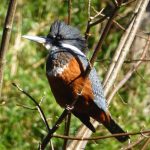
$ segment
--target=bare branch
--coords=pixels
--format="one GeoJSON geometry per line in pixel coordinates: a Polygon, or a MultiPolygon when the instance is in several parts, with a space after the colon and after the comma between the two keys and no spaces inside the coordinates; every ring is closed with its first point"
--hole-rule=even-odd
{"type": "Polygon", "coordinates": [[[65,109],[59,118],[56,122],[52,129],[50,130],[49,131],[47,135],[43,140],[39,148],[40,150],[44,150],[48,143],[51,139],[53,134],[59,127],[62,122],[67,115],[69,113],[67,112],[71,110],[69,110],[65,109]]]}
{"type": "Polygon", "coordinates": [[[144,0],[144,1],[141,0],[138,4],[136,11],[135,11],[137,14],[133,20],[123,36],[119,45],[113,58],[113,61],[117,61],[117,63],[112,63],[110,67],[108,72],[107,73],[106,78],[105,78],[103,83],[104,85],[105,94],[106,96],[115,80],[120,69],[124,61],[126,56],[128,53],[130,49],[130,47],[133,41],[137,30],[140,24],[140,22],[142,18],[144,12],[148,3],[148,0],[144,0]]]}
{"type": "Polygon", "coordinates": [[[88,19],[90,19],[91,15],[91,0],[88,0],[88,19]]]}
{"type": "Polygon", "coordinates": [[[91,27],[92,27],[104,21],[107,17],[105,16],[96,21],[92,23],[90,19],[87,24],[87,28],[85,34],[85,39],[87,40],[90,34],[89,34],[91,27]]]}
{"type": "MultiPolygon", "coordinates": [[[[140,61],[136,62],[130,70],[125,76],[124,79],[119,82],[113,89],[113,90],[107,98],[107,100],[109,103],[119,89],[127,82],[134,72],[136,72],[137,68],[139,67],[142,62],[143,61],[140,61]]],[[[147,52],[150,44],[150,41],[148,40],[143,51],[141,58],[140,57],[141,60],[145,58],[147,52]]],[[[149,38],[150,40],[150,37],[149,38]]]]}
{"type": "Polygon", "coordinates": [[[51,150],[54,150],[54,145],[53,147],[52,138],[50,141],[51,150]]]}
{"type": "MultiPolygon", "coordinates": [[[[126,60],[123,62],[128,64],[129,63],[142,62],[150,62],[150,59],[134,59],[130,60],[126,60]]],[[[106,61],[106,62],[109,61],[107,62],[112,62],[116,63],[117,61],[114,62],[113,60],[109,59],[100,59],[95,61],[98,62],[102,63],[106,61]]]]}
{"type": "Polygon", "coordinates": [[[137,0],[132,0],[127,2],[126,2],[121,5],[122,6],[126,6],[136,1],[137,0]]]}
{"type": "Polygon", "coordinates": [[[36,100],[24,90],[17,85],[18,84],[13,83],[11,84],[24,94],[32,100],[36,106],[36,107],[38,110],[43,121],[46,126],[48,131],[50,130],[49,126],[44,113],[42,109],[36,100]]]}
{"type": "Polygon", "coordinates": [[[97,58],[97,56],[99,52],[101,49],[103,43],[108,33],[113,22],[113,20],[117,14],[117,13],[119,9],[119,7],[116,7],[110,17],[106,25],[100,38],[97,44],[93,54],[90,60],[90,64],[87,69],[86,72],[86,76],[85,74],[86,78],[89,74],[93,66],[95,61],[97,58]]]}
{"type": "Polygon", "coordinates": [[[134,147],[144,141],[142,140],[145,140],[145,137],[141,136],[140,138],[135,141],[136,142],[131,143],[125,147],[121,148],[124,150],[130,150],[134,147]]]}
{"type": "Polygon", "coordinates": [[[148,87],[150,87],[150,83],[144,79],[144,78],[136,69],[136,73],[142,80],[148,87]]]}
{"type": "Polygon", "coordinates": [[[72,1],[70,0],[68,0],[68,26],[71,22],[71,18],[72,8],[72,1]]]}
{"type": "Polygon", "coordinates": [[[85,34],[85,39],[88,40],[90,30],[90,26],[91,18],[90,20],[91,15],[90,17],[91,11],[90,13],[91,7],[91,0],[88,0],[88,19],[87,26],[85,34]]]}
{"type": "Polygon", "coordinates": [[[5,21],[3,33],[2,38],[0,49],[0,98],[1,96],[2,87],[3,81],[3,72],[5,64],[5,57],[7,49],[8,49],[10,38],[12,27],[13,22],[16,9],[17,5],[17,0],[10,0],[9,5],[7,12],[6,20],[5,21]]]}
{"type": "Polygon", "coordinates": [[[37,110],[37,108],[36,107],[32,108],[28,106],[18,103],[17,105],[16,103],[17,106],[22,107],[26,109],[33,110],[37,110]]]}
{"type": "Polygon", "coordinates": [[[150,142],[150,138],[148,138],[145,143],[141,149],[142,150],[146,150],[147,149],[150,142]]]}
{"type": "MultiPolygon", "coordinates": [[[[68,136],[69,135],[69,131],[71,122],[71,113],[68,113],[67,117],[65,119],[65,128],[64,135],[68,136]]],[[[68,139],[64,139],[63,150],[66,150],[67,146],[68,139]]]]}
{"type": "MultiPolygon", "coordinates": [[[[92,20],[93,20],[100,16],[102,16],[102,13],[104,9],[103,7],[99,12],[96,12],[96,15],[92,17],[91,15],[90,18],[92,20]]],[[[94,10],[96,11],[95,8],[94,10]]],[[[93,7],[92,6],[92,8],[93,8],[93,7]]],[[[104,16],[105,16],[105,15],[104,14],[104,16]]]]}
{"type": "Polygon", "coordinates": [[[132,132],[120,133],[111,135],[103,136],[99,136],[88,138],[79,137],[67,136],[61,135],[57,135],[55,134],[51,136],[58,138],[73,140],[85,141],[89,140],[87,141],[94,140],[101,140],[111,138],[122,136],[129,135],[133,136],[134,135],[149,134],[150,132],[150,130],[148,130],[146,131],[132,132]]]}

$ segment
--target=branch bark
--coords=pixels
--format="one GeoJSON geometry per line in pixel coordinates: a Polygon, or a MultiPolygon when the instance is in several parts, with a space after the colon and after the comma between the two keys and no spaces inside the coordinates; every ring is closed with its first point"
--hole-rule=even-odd
{"type": "Polygon", "coordinates": [[[136,7],[135,12],[136,15],[130,24],[128,28],[123,36],[123,37],[120,42],[115,54],[113,60],[114,62],[112,63],[110,67],[108,72],[107,73],[106,78],[105,78],[103,83],[104,85],[105,95],[107,95],[110,89],[115,81],[116,78],[118,73],[121,68],[124,61],[129,51],[131,46],[134,39],[139,26],[144,12],[149,1],[150,0],[139,0],[138,6],[136,7]],[[116,61],[118,62],[114,63],[116,61]]]}
{"type": "Polygon", "coordinates": [[[141,134],[139,135],[146,134],[142,137],[147,138],[149,139],[150,137],[146,137],[144,136],[149,136],[150,132],[150,130],[146,130],[144,131],[132,132],[120,133],[108,135],[101,136],[97,136],[89,138],[76,137],[72,136],[59,135],[57,134],[51,135],[54,137],[64,139],[76,140],[80,141],[80,140],[84,141],[99,140],[110,138],[122,136],[127,135],[132,135],[130,136],[137,135],[141,134]]]}
{"type": "Polygon", "coordinates": [[[3,80],[3,75],[5,63],[5,55],[9,45],[10,38],[13,22],[15,13],[17,4],[17,0],[10,0],[9,5],[7,12],[6,18],[5,21],[3,33],[2,38],[0,49],[0,97],[1,95],[3,80]]]}
{"type": "Polygon", "coordinates": [[[71,18],[72,8],[72,1],[70,0],[68,0],[68,26],[71,22],[71,18]]]}
{"type": "Polygon", "coordinates": [[[142,60],[144,59],[147,53],[148,49],[150,45],[150,40],[149,42],[150,38],[150,36],[147,41],[142,54],[140,59],[141,61],[139,61],[133,64],[133,66],[124,77],[124,79],[119,82],[113,89],[113,90],[107,98],[108,103],[110,102],[108,101],[112,101],[111,100],[119,89],[127,82],[132,75],[137,69],[143,61],[142,60]]]}

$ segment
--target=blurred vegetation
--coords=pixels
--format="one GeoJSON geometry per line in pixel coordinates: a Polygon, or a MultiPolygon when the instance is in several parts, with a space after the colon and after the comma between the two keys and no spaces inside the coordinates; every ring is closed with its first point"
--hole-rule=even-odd
{"type": "MultiPolygon", "coordinates": [[[[39,142],[46,134],[46,129],[37,111],[26,109],[17,105],[25,105],[34,108],[34,104],[24,95],[12,86],[11,82],[15,82],[28,92],[38,101],[44,96],[45,98],[41,105],[46,115],[51,128],[63,110],[56,103],[54,98],[50,90],[45,74],[45,60],[47,52],[41,45],[22,39],[21,35],[27,34],[34,35],[46,35],[49,31],[50,25],[54,20],[59,19],[66,21],[67,19],[67,0],[57,0],[59,1],[51,0],[35,0],[37,1],[29,0],[22,0],[18,2],[16,14],[13,27],[9,49],[6,56],[6,63],[4,75],[4,81],[2,95],[0,102],[0,150],[11,149],[37,149],[39,142]]],[[[110,106],[110,110],[113,116],[125,130],[132,131],[139,131],[142,129],[150,129],[150,119],[149,115],[150,111],[150,72],[148,68],[150,67],[148,62],[142,64],[138,70],[138,72],[143,78],[136,74],[134,74],[124,87],[119,90],[119,97],[118,94],[114,97],[110,106]],[[122,102],[120,95],[126,103],[122,102]]],[[[88,18],[87,10],[88,8],[88,1],[79,0],[77,1],[73,1],[72,6],[72,16],[71,25],[78,27],[84,35],[88,18]]],[[[98,59],[110,59],[113,55],[123,31],[115,26],[113,26],[109,35],[106,40],[98,57],[98,59]]],[[[108,140],[93,141],[89,142],[86,149],[89,150],[93,149],[114,150],[119,149],[123,146],[114,139],[106,139],[108,140]]],[[[134,8],[134,3],[121,9],[117,19],[125,28],[128,23],[132,8],[134,8]]],[[[99,37],[103,24],[94,27],[91,31],[91,36],[88,43],[90,51],[92,51],[99,37]]],[[[1,39],[3,27],[9,0],[1,0],[0,11],[0,41],[1,39]]],[[[95,65],[101,78],[103,78],[110,63],[109,61],[104,61],[102,62],[96,62],[95,65]]],[[[74,135],[81,123],[78,119],[72,117],[70,132],[70,134],[74,135]]],[[[98,0],[92,0],[92,6],[98,11],[110,1],[103,0],[100,4],[98,0]]],[[[124,64],[124,65],[122,70],[118,76],[118,81],[121,80],[130,68],[132,64],[124,64]]],[[[59,139],[52,139],[55,149],[62,149],[63,140],[59,139]]],[[[99,127],[95,135],[105,135],[109,134],[103,127],[99,127]]],[[[63,134],[64,125],[62,124],[57,133],[63,134]]],[[[138,136],[132,136],[131,141],[137,140],[138,136]]],[[[140,146],[139,146],[134,149],[140,149],[140,146]]],[[[131,53],[130,54],[129,58],[132,58],[131,53]]],[[[94,15],[94,11],[90,11],[94,15]]]]}

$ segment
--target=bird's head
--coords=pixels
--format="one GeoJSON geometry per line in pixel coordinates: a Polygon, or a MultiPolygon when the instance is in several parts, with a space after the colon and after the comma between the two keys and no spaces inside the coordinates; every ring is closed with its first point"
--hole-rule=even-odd
{"type": "Polygon", "coordinates": [[[48,33],[47,37],[32,36],[28,35],[25,35],[22,37],[36,42],[39,43],[43,44],[46,49],[51,50],[51,47],[54,46],[69,49],[75,52],[83,55],[83,50],[84,52],[87,48],[87,45],[85,40],[81,35],[79,30],[78,29],[64,23],[64,22],[56,20],[52,25],[51,24],[49,35],[48,33]]]}

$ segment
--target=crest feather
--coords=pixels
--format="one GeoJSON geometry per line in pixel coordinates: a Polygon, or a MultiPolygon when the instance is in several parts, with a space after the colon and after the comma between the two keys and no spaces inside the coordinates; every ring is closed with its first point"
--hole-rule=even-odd
{"type": "Polygon", "coordinates": [[[56,20],[51,26],[50,31],[47,37],[52,37],[62,41],[67,44],[72,44],[74,46],[78,47],[81,51],[85,51],[87,48],[87,46],[85,38],[81,36],[80,31],[76,28],[66,24],[62,21],[56,20]]]}

